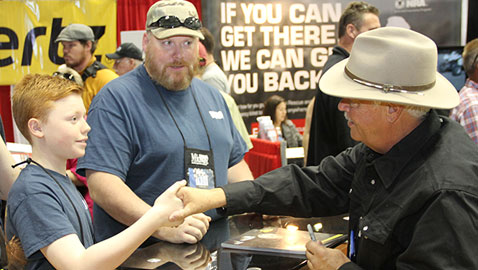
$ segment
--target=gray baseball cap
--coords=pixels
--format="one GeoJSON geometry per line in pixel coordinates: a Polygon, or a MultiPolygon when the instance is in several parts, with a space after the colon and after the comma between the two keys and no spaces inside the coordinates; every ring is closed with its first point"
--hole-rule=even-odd
{"type": "Polygon", "coordinates": [[[71,24],[67,26],[60,32],[60,33],[56,39],[55,42],[66,41],[87,40],[94,41],[95,39],[93,31],[89,26],[82,24],[71,24]]]}

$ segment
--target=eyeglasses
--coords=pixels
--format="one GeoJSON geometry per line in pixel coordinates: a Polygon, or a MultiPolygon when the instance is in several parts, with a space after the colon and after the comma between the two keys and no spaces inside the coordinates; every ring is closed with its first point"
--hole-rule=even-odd
{"type": "Polygon", "coordinates": [[[199,30],[202,26],[202,25],[199,19],[195,17],[189,17],[184,20],[184,22],[181,22],[179,18],[175,16],[164,16],[160,18],[155,22],[151,23],[148,27],[149,28],[176,28],[182,26],[192,30],[199,30]]]}
{"type": "Polygon", "coordinates": [[[121,63],[121,61],[122,63],[125,58],[123,57],[124,58],[116,59],[114,62],[114,64],[117,65],[121,63]]]}

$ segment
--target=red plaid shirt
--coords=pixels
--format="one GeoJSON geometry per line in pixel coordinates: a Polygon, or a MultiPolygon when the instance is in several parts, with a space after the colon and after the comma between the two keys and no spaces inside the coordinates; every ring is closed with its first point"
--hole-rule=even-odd
{"type": "Polygon", "coordinates": [[[461,124],[465,129],[474,142],[478,145],[478,83],[475,82],[469,79],[468,78],[464,86],[459,92],[460,100],[460,104],[451,111],[450,118],[455,120],[461,124]]]}

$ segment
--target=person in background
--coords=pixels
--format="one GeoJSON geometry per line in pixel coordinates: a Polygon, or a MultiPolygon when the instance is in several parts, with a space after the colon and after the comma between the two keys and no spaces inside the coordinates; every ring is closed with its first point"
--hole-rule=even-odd
{"type": "Polygon", "coordinates": [[[137,46],[132,43],[122,43],[116,50],[115,52],[110,54],[106,54],[106,57],[114,60],[114,64],[113,68],[118,75],[121,76],[132,70],[142,64],[143,59],[142,52],[137,46]]]}
{"type": "Polygon", "coordinates": [[[155,204],[134,224],[120,233],[102,242],[94,244],[92,223],[87,207],[81,196],[66,175],[66,161],[84,155],[90,129],[85,119],[86,113],[81,96],[82,88],[77,84],[61,78],[35,74],[26,76],[15,86],[12,98],[12,108],[15,121],[22,134],[32,145],[32,158],[25,161],[28,165],[23,169],[12,187],[7,200],[8,210],[6,232],[8,241],[7,245],[9,258],[10,269],[115,269],[137,249],[141,243],[160,227],[178,225],[181,221],[175,223],[169,222],[169,215],[174,209],[178,210],[183,207],[182,201],[175,196],[178,189],[186,184],[185,180],[174,184],[155,200],[155,204]]]}
{"type": "MultiPolygon", "coordinates": [[[[308,137],[306,157],[307,165],[317,165],[325,157],[330,155],[335,156],[343,150],[358,143],[352,139],[350,135],[350,130],[345,119],[337,107],[341,99],[320,91],[320,85],[312,102],[313,105],[310,129],[304,132],[309,132],[308,137]]],[[[322,70],[322,76],[334,65],[340,61],[348,57],[355,40],[360,34],[380,27],[379,10],[375,7],[365,2],[352,2],[347,5],[339,20],[338,27],[338,34],[339,38],[338,43],[333,49],[333,53],[329,57],[322,70]]]]}
{"type": "Polygon", "coordinates": [[[309,269],[347,270],[352,269],[478,269],[476,246],[478,239],[478,153],[475,145],[460,125],[446,117],[439,116],[432,108],[449,109],[459,104],[459,97],[453,85],[437,72],[437,47],[430,38],[411,30],[393,27],[385,27],[366,32],[357,37],[349,58],[334,65],[320,80],[320,90],[340,98],[339,109],[346,115],[352,138],[361,142],[337,155],[324,158],[319,165],[300,168],[293,164],[272,171],[254,180],[231,184],[213,190],[201,190],[188,187],[181,188],[178,193],[184,204],[184,209],[172,214],[171,219],[179,218],[210,208],[217,208],[227,215],[254,211],[266,214],[292,215],[300,217],[318,217],[349,213],[349,225],[348,258],[341,250],[326,248],[319,242],[309,241],[306,245],[309,269]]]}
{"type": "Polygon", "coordinates": [[[463,87],[459,92],[461,103],[451,111],[450,118],[455,120],[461,124],[465,129],[474,142],[478,145],[478,38],[467,43],[463,52],[463,67],[468,77],[463,87]]]}
{"type": "MultiPolygon", "coordinates": [[[[143,38],[144,64],[107,84],[94,99],[89,110],[87,122],[92,126],[85,156],[79,160],[78,171],[86,173],[89,189],[94,202],[94,222],[96,239],[102,240],[120,232],[132,224],[153,206],[155,198],[177,180],[187,179],[189,185],[205,188],[213,188],[231,182],[252,179],[252,174],[244,158],[247,147],[234,125],[224,99],[214,87],[196,78],[199,63],[198,50],[199,38],[203,38],[200,21],[194,5],[188,1],[162,0],[153,4],[147,13],[146,28],[143,38]]],[[[178,227],[159,228],[145,245],[162,240],[175,243],[195,243],[204,237],[212,217],[219,218],[214,210],[207,215],[199,214],[189,217],[178,227]]]]}
{"type": "Polygon", "coordinates": [[[82,95],[83,101],[86,109],[88,110],[90,104],[94,97],[106,83],[118,77],[118,75],[111,70],[107,68],[97,60],[93,55],[96,49],[97,43],[93,31],[89,26],[82,24],[70,24],[63,29],[58,36],[55,41],[61,43],[63,47],[63,56],[66,66],[73,69],[81,75],[85,90],[82,95]]]}
{"type": "Polygon", "coordinates": [[[211,32],[206,28],[202,26],[201,31],[204,37],[201,41],[205,48],[206,48],[207,54],[205,68],[201,76],[202,80],[212,85],[219,90],[227,94],[231,94],[231,89],[228,83],[226,75],[222,69],[217,65],[214,58],[215,42],[214,38],[211,32]]]}
{"type": "Polygon", "coordinates": [[[275,95],[271,95],[264,103],[263,116],[270,116],[273,123],[279,134],[287,143],[287,148],[294,147],[298,147],[302,146],[302,135],[298,131],[296,127],[291,120],[287,119],[287,108],[286,101],[281,96],[275,95]]]}
{"type": "Polygon", "coordinates": [[[15,162],[11,154],[7,148],[5,142],[5,138],[3,124],[0,116],[0,133],[2,140],[0,143],[0,200],[6,200],[11,186],[17,177],[20,171],[20,168],[12,168],[12,166],[15,162]]]}
{"type": "Polygon", "coordinates": [[[201,30],[205,40],[201,40],[199,46],[200,68],[200,78],[204,81],[210,84],[219,90],[219,91],[225,100],[230,112],[233,121],[237,129],[246,143],[250,150],[253,146],[249,134],[238,107],[233,97],[227,93],[230,92],[230,88],[224,73],[214,61],[213,53],[215,41],[211,33],[203,26],[201,30]],[[208,73],[205,77],[206,70],[208,73]]]}

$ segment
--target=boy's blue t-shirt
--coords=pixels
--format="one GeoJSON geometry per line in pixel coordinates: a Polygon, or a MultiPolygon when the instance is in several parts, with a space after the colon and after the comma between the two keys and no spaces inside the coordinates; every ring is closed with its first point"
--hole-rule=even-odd
{"type": "Polygon", "coordinates": [[[54,180],[41,168],[36,165],[28,165],[22,171],[10,190],[7,202],[8,210],[6,231],[7,241],[15,235],[19,238],[28,261],[26,269],[54,269],[41,252],[40,249],[49,245],[64,236],[75,233],[86,248],[94,244],[92,223],[87,204],[83,198],[69,178],[54,171],[48,170],[62,186],[74,204],[81,220],[79,221],[74,208],[65,194],[54,180]],[[80,221],[83,229],[83,240],[81,238],[80,221]]]}
{"type": "MultiPolygon", "coordinates": [[[[77,169],[83,174],[85,169],[110,173],[119,177],[145,202],[152,205],[157,197],[176,181],[185,179],[184,158],[184,141],[174,121],[175,120],[184,137],[187,147],[205,150],[209,149],[207,135],[193,98],[193,91],[208,131],[214,156],[214,162],[216,177],[216,187],[227,184],[227,169],[242,160],[248,148],[235,127],[226,104],[219,91],[198,79],[193,79],[191,86],[183,91],[170,91],[154,83],[146,72],[144,66],[140,66],[131,72],[108,83],[94,98],[89,111],[87,120],[91,128],[85,156],[79,160],[77,169]],[[169,113],[158,91],[161,92],[174,118],[169,113]]],[[[94,221],[96,237],[99,241],[118,233],[126,227],[112,218],[102,209],[95,204],[94,209],[94,221]]]]}

